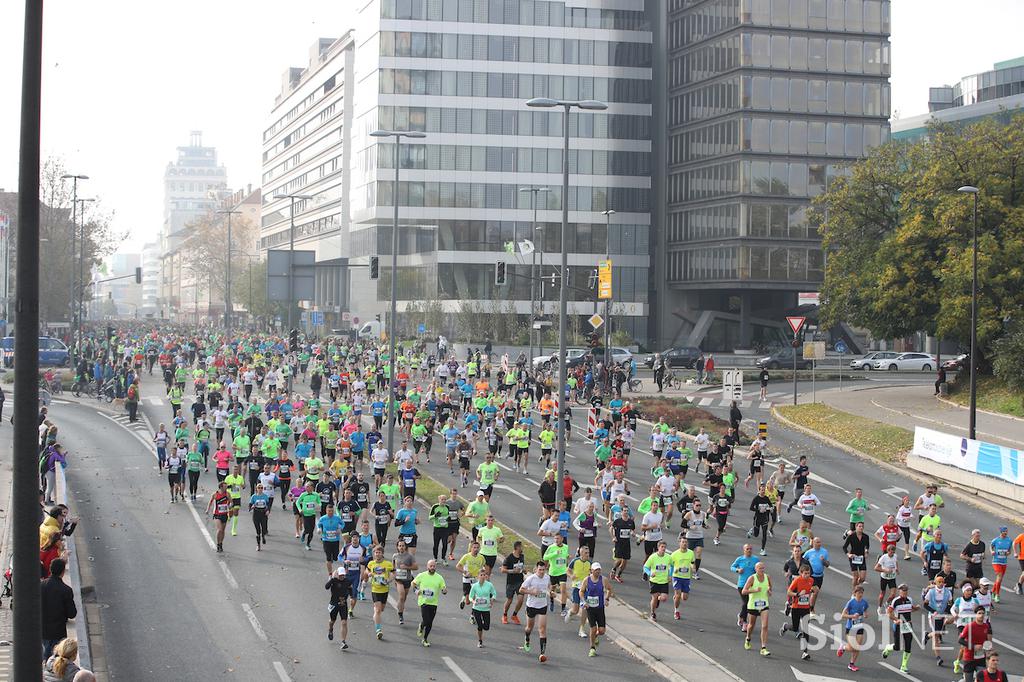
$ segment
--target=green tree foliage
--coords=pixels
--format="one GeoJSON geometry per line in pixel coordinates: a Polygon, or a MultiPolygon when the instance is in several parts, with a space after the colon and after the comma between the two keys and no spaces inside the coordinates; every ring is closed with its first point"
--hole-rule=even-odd
{"type": "Polygon", "coordinates": [[[973,197],[956,192],[963,185],[979,186],[979,359],[987,355],[993,343],[1003,332],[1003,319],[1020,314],[1024,293],[1024,114],[1017,114],[1005,124],[992,119],[964,128],[941,124],[932,125],[927,139],[914,143],[892,142],[875,149],[868,158],[850,167],[848,176],[833,179],[826,193],[816,199],[811,219],[818,224],[827,254],[826,274],[823,289],[823,322],[828,325],[844,320],[866,328],[880,338],[902,337],[920,331],[967,343],[970,335],[972,232],[973,197]]]}
{"type": "Polygon", "coordinates": [[[1024,395],[1024,321],[1017,321],[1012,326],[1009,332],[995,342],[994,347],[993,369],[995,376],[1001,380],[1012,390],[1024,395]]]}

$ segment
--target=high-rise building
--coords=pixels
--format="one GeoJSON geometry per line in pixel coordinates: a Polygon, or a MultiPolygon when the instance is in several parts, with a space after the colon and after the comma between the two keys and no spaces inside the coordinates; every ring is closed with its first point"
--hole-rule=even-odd
{"type": "Polygon", "coordinates": [[[185,261],[183,247],[187,240],[189,224],[218,207],[217,193],[227,187],[227,175],[225,167],[217,162],[216,148],[202,146],[202,131],[191,131],[189,145],[177,147],[177,159],[167,165],[164,178],[164,219],[160,237],[161,263],[159,306],[167,317],[174,318],[181,312],[193,317],[199,314],[199,300],[203,283],[202,278],[195,277],[185,261]]]}
{"type": "Polygon", "coordinates": [[[667,149],[665,229],[658,231],[653,250],[658,290],[655,313],[658,339],[662,344],[700,345],[706,350],[728,350],[776,341],[784,328],[784,315],[796,307],[799,292],[816,292],[823,278],[825,262],[819,236],[808,220],[808,205],[852,162],[889,138],[890,2],[886,0],[667,0],[663,63],[666,88],[654,87],[656,95],[667,90],[665,140],[655,140],[655,147],[667,149]]]}
{"type": "Polygon", "coordinates": [[[955,84],[929,88],[928,113],[895,119],[892,122],[892,138],[902,140],[915,140],[925,136],[928,131],[928,124],[932,121],[966,125],[988,118],[1006,120],[1024,107],[1024,57],[995,63],[993,70],[965,77],[955,84]]]}
{"type": "MultiPolygon", "coordinates": [[[[354,44],[344,80],[346,106],[351,106],[350,126],[341,107],[334,110],[327,150],[316,156],[300,155],[286,175],[268,175],[272,158],[284,163],[295,154],[276,151],[307,110],[314,118],[331,106],[321,62],[342,45],[318,52],[306,70],[291,70],[265,140],[264,237],[277,248],[286,242],[289,201],[270,198],[279,191],[311,194],[314,199],[296,201],[296,245],[316,242],[298,227],[324,219],[327,233],[319,242],[338,240],[341,256],[358,265],[380,253],[380,280],[368,280],[365,269],[354,269],[347,278],[352,294],[338,297],[352,314],[363,319],[384,312],[390,296],[390,248],[394,200],[395,146],[393,140],[369,136],[375,129],[424,131],[427,137],[402,143],[397,299],[400,315],[411,302],[432,302],[447,312],[515,313],[525,320],[530,311],[530,277],[534,256],[505,252],[509,243],[532,242],[549,278],[560,244],[562,199],[569,207],[570,314],[578,321],[595,310],[590,280],[598,261],[609,253],[614,264],[615,327],[646,343],[650,262],[651,204],[651,32],[642,0],[616,2],[516,0],[372,0],[356,11],[352,35],[340,40],[354,44]],[[558,109],[528,109],[525,101],[537,97],[608,102],[608,111],[570,114],[570,195],[561,197],[563,115],[558,109]],[[339,153],[348,154],[337,189],[319,186],[322,163],[339,153]],[[495,286],[495,264],[500,260],[508,263],[508,285],[495,286]],[[535,227],[529,187],[543,188],[535,227]],[[348,191],[348,214],[337,202],[348,191]],[[327,214],[340,210],[335,224],[327,214]],[[601,212],[614,209],[610,221],[601,212]]],[[[544,310],[550,316],[557,309],[557,293],[548,285],[544,310]]],[[[320,245],[318,253],[339,253],[320,245]]]]}
{"type": "Polygon", "coordinates": [[[159,301],[160,295],[160,278],[161,254],[159,242],[151,242],[144,245],[141,254],[142,280],[141,302],[140,317],[159,317],[160,313],[159,301]]]}

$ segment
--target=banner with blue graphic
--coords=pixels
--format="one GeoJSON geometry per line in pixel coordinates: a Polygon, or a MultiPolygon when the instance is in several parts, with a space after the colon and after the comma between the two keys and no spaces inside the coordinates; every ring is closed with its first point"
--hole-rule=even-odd
{"type": "Polygon", "coordinates": [[[921,427],[916,427],[913,452],[917,456],[974,473],[1000,479],[1018,485],[1024,485],[1024,471],[1021,467],[1021,452],[1015,449],[944,433],[921,427]]]}

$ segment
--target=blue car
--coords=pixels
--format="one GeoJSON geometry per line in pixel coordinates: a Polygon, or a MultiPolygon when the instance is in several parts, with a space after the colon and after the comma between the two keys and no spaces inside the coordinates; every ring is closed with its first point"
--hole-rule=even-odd
{"type": "MultiPolygon", "coordinates": [[[[44,366],[69,366],[70,356],[67,346],[58,339],[47,337],[39,337],[39,365],[44,366]]],[[[0,340],[0,348],[3,352],[3,365],[12,368],[14,360],[14,337],[9,336],[0,340]]]]}

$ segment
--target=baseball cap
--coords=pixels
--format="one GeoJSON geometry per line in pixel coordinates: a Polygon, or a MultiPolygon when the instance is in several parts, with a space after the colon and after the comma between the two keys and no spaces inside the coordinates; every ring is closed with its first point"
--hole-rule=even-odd
{"type": "Polygon", "coordinates": [[[989,586],[993,585],[992,581],[989,579],[984,577],[980,579],[979,584],[989,586]]]}
{"type": "Polygon", "coordinates": [[[1000,526],[999,528],[999,532],[1006,532],[1008,531],[1008,527],[1006,526],[1000,526]]]}
{"type": "Polygon", "coordinates": [[[482,490],[478,490],[476,494],[476,496],[485,496],[485,492],[482,490]]]}
{"type": "Polygon", "coordinates": [[[345,569],[342,567],[340,567],[336,569],[335,574],[340,577],[345,575],[345,569]]]}
{"type": "Polygon", "coordinates": [[[598,562],[593,562],[591,566],[591,570],[601,570],[601,564],[598,562]]]}

